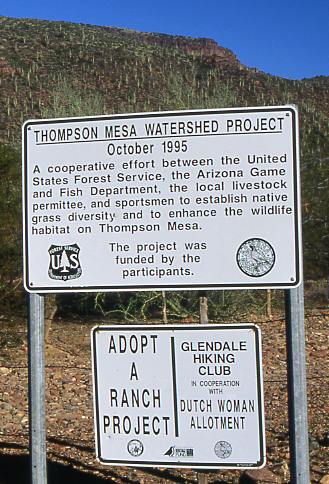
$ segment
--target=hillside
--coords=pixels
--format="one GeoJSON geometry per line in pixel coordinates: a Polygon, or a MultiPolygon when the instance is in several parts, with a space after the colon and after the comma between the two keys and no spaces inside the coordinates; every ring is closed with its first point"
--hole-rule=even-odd
{"type": "MultiPolygon", "coordinates": [[[[329,193],[328,189],[329,167],[328,121],[329,117],[329,78],[324,76],[299,81],[280,78],[258,71],[256,67],[243,66],[233,52],[210,39],[199,39],[153,33],[146,33],[112,27],[103,27],[62,22],[0,17],[0,143],[11,148],[20,149],[21,125],[28,119],[77,115],[225,107],[295,104],[299,109],[301,147],[304,255],[306,277],[316,279],[327,277],[329,264],[329,193]]],[[[20,276],[21,252],[18,247],[21,229],[19,199],[19,164],[15,169],[1,157],[2,196],[0,207],[3,213],[11,213],[11,217],[3,217],[0,226],[0,238],[8,244],[0,252],[0,258],[9,269],[11,281],[20,276]]]]}
{"type": "Polygon", "coordinates": [[[52,91],[63,79],[70,85],[75,85],[81,96],[87,91],[97,92],[104,102],[106,113],[116,113],[124,110],[145,111],[188,108],[183,101],[178,105],[177,81],[184,80],[190,95],[190,103],[194,108],[195,101],[206,106],[212,98],[218,98],[218,90],[223,88],[230,93],[230,104],[235,106],[294,103],[299,106],[302,121],[308,130],[316,125],[323,130],[329,113],[329,78],[323,77],[296,81],[275,77],[242,65],[231,50],[219,46],[212,39],[196,39],[152,33],[145,33],[111,27],[102,27],[69,23],[0,17],[0,48],[1,110],[0,139],[5,142],[19,141],[21,123],[26,119],[40,117],[43,108],[51,103],[52,91]]]}

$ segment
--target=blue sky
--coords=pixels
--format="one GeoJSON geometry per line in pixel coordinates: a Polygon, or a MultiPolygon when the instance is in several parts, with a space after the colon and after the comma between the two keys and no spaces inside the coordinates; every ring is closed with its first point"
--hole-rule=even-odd
{"type": "Polygon", "coordinates": [[[242,63],[250,67],[256,67],[261,71],[287,78],[299,79],[322,75],[329,75],[329,0],[134,0],[18,0],[0,0],[0,15],[19,18],[34,18],[52,20],[59,20],[96,25],[121,27],[147,32],[156,32],[183,36],[212,38],[221,46],[231,49],[242,63]]]}

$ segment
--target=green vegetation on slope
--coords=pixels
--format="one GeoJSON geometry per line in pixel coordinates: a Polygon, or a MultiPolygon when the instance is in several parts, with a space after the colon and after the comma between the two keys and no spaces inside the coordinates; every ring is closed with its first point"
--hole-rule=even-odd
{"type": "MultiPolygon", "coordinates": [[[[22,123],[27,119],[36,118],[184,109],[293,104],[299,106],[301,157],[304,256],[305,277],[316,279],[328,277],[329,259],[329,202],[328,197],[329,159],[328,128],[329,104],[329,79],[323,76],[301,81],[283,79],[242,66],[230,50],[219,47],[208,39],[194,39],[156,34],[146,34],[120,29],[67,23],[0,17],[0,140],[2,144],[0,152],[2,218],[1,230],[8,235],[0,237],[1,287],[9,291],[17,284],[21,265],[20,247],[21,233],[19,193],[20,187],[17,165],[22,123]]],[[[173,298],[173,313],[187,304],[183,296],[173,298]]],[[[135,302],[138,307],[150,306],[160,298],[148,296],[150,300],[135,302]]],[[[95,302],[96,307],[108,307],[104,297],[100,296],[95,302]]],[[[132,298],[128,305],[125,301],[124,311],[135,304],[132,298]]],[[[120,296],[122,302],[127,296],[120,296]]]]}

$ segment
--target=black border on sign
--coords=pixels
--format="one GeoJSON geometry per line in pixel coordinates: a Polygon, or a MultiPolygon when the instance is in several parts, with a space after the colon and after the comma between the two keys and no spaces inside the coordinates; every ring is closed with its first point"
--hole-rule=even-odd
{"type": "Polygon", "coordinates": [[[25,288],[28,292],[35,293],[87,292],[98,292],[163,290],[224,289],[291,288],[297,287],[301,283],[300,260],[302,256],[299,252],[299,237],[301,238],[299,223],[300,215],[299,210],[298,159],[298,144],[296,110],[292,105],[288,106],[239,108],[174,111],[169,111],[145,113],[137,113],[118,115],[90,116],[79,118],[74,118],[35,120],[26,121],[23,126],[23,225],[23,253],[24,275],[23,280],[25,288]],[[279,112],[291,112],[292,132],[294,204],[295,252],[296,256],[295,261],[296,281],[292,282],[265,283],[257,282],[253,279],[246,283],[206,284],[153,284],[117,285],[71,286],[67,285],[59,286],[31,286],[29,280],[29,264],[28,260],[29,248],[28,242],[29,238],[27,231],[28,227],[28,183],[27,168],[28,162],[27,139],[27,132],[31,126],[68,123],[68,121],[78,123],[78,122],[108,120],[120,120],[142,118],[185,116],[189,114],[210,114],[246,113],[279,112]]]}
{"type": "Polygon", "coordinates": [[[204,469],[234,469],[263,468],[266,462],[265,427],[263,384],[262,377],[261,338],[260,328],[256,325],[251,323],[239,324],[215,324],[196,325],[150,325],[136,326],[132,325],[124,326],[117,325],[113,326],[109,325],[99,326],[94,327],[91,331],[92,351],[92,365],[94,400],[94,417],[96,456],[97,460],[102,464],[109,465],[117,465],[139,467],[189,468],[204,469]],[[201,331],[214,330],[232,330],[248,329],[253,331],[255,340],[256,374],[257,381],[259,436],[260,448],[260,460],[252,464],[238,463],[223,464],[213,462],[209,463],[181,462],[172,462],[133,460],[121,459],[123,460],[113,460],[102,457],[101,441],[100,436],[100,428],[101,424],[100,420],[98,386],[97,350],[96,337],[97,333],[111,331],[111,332],[118,331],[123,332],[127,330],[140,331],[168,331],[166,332],[185,330],[201,331]]]}

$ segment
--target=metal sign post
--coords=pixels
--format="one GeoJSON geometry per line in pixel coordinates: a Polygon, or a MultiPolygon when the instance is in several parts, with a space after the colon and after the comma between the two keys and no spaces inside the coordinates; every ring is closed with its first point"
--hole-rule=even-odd
{"type": "MultiPolygon", "coordinates": [[[[202,324],[208,324],[208,309],[207,292],[205,291],[199,291],[199,323],[202,324]]],[[[208,484],[208,477],[205,470],[204,472],[200,471],[197,474],[197,480],[198,484],[208,484]]]]}
{"type": "Polygon", "coordinates": [[[46,437],[45,414],[45,374],[44,341],[44,297],[37,294],[30,294],[29,297],[29,405],[30,437],[31,477],[32,484],[46,484],[47,480],[46,467],[46,437]]]}
{"type": "Polygon", "coordinates": [[[285,291],[286,311],[287,364],[288,378],[289,432],[290,430],[290,462],[291,480],[292,484],[309,484],[310,480],[309,475],[308,430],[307,417],[307,397],[306,374],[305,348],[304,312],[303,283],[298,288],[285,291]]]}

